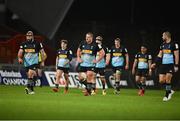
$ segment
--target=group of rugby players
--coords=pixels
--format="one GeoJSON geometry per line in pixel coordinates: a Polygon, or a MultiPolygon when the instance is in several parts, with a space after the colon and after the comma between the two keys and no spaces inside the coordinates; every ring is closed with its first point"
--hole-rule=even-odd
{"type": "MultiPolygon", "coordinates": [[[[115,89],[114,94],[120,94],[120,83],[122,71],[125,69],[128,70],[129,68],[129,57],[127,49],[121,43],[121,39],[117,37],[114,41],[114,46],[108,49],[103,43],[103,39],[102,36],[97,36],[95,42],[94,39],[93,34],[90,32],[85,35],[85,40],[80,43],[77,50],[77,58],[78,66],[77,70],[79,74],[79,82],[85,85],[84,95],[88,96],[96,94],[96,75],[99,74],[102,82],[103,87],[102,91],[102,95],[106,95],[105,84],[106,84],[105,73],[105,69],[107,65],[111,65],[114,74],[115,84],[115,89]]],[[[178,44],[172,41],[170,32],[166,31],[167,32],[163,32],[162,37],[163,41],[164,41],[160,47],[159,53],[152,63],[152,56],[148,53],[147,49],[147,45],[143,44],[142,43],[140,51],[135,56],[135,57],[132,69],[132,73],[135,77],[136,82],[139,89],[138,94],[139,96],[143,96],[145,92],[145,81],[147,76],[152,74],[152,70],[157,67],[160,69],[159,76],[159,82],[165,85],[166,92],[163,101],[167,101],[171,99],[171,97],[174,92],[171,87],[171,80],[174,72],[178,72],[179,56],[179,49],[178,44]]],[[[27,87],[25,89],[27,94],[34,94],[34,89],[33,89],[36,78],[38,75],[37,70],[40,69],[40,63],[42,66],[46,58],[46,55],[43,48],[42,44],[34,40],[33,33],[32,31],[28,31],[26,35],[27,41],[23,42],[20,46],[18,54],[18,59],[19,63],[23,63],[27,71],[28,81],[27,87]],[[41,62],[39,62],[39,58],[41,58],[41,62]]],[[[68,74],[70,66],[70,62],[73,56],[72,51],[68,47],[68,41],[64,39],[60,41],[60,47],[57,52],[56,57],[56,77],[55,86],[53,89],[54,93],[59,91],[59,82],[63,75],[66,82],[65,85],[64,93],[68,93],[68,85],[69,81],[68,74]]]]}

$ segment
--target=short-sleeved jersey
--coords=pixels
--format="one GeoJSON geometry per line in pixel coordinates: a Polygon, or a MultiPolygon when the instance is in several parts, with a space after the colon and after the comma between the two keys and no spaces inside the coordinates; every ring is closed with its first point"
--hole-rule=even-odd
{"type": "MultiPolygon", "coordinates": [[[[106,66],[106,61],[105,57],[106,57],[105,55],[103,59],[102,59],[97,63],[96,64],[96,68],[105,68],[106,66]]],[[[103,46],[102,47],[105,53],[106,54],[104,55],[109,54],[109,49],[107,47],[103,46]]],[[[97,52],[96,59],[99,58],[99,52],[97,52]]]]}
{"type": "Polygon", "coordinates": [[[95,60],[95,59],[97,52],[101,50],[103,48],[95,42],[93,42],[90,44],[89,45],[86,41],[82,41],[79,46],[79,49],[81,49],[81,58],[83,61],[80,65],[80,66],[85,67],[95,67],[95,63],[94,65],[93,60],[95,60]]]}
{"type": "Polygon", "coordinates": [[[165,43],[165,42],[160,46],[160,50],[161,50],[163,54],[162,55],[162,64],[174,64],[175,59],[174,58],[174,51],[179,50],[179,47],[177,43],[171,41],[170,43],[165,43]]]}
{"type": "Polygon", "coordinates": [[[137,69],[148,69],[149,67],[148,61],[151,60],[152,60],[152,56],[151,55],[147,53],[144,54],[140,52],[135,55],[135,59],[137,60],[137,66],[138,64],[137,69]]]}
{"type": "Polygon", "coordinates": [[[23,49],[24,54],[23,52],[24,57],[23,58],[24,62],[24,66],[27,67],[32,66],[30,65],[38,64],[39,62],[39,58],[38,56],[40,51],[43,47],[42,44],[37,41],[27,41],[23,42],[20,46],[20,49],[23,49]]]}
{"type": "Polygon", "coordinates": [[[72,55],[73,57],[72,52],[70,49],[64,49],[66,50],[59,49],[58,51],[57,49],[57,54],[58,60],[57,65],[58,67],[69,68],[70,66],[69,62],[72,60],[72,55]]]}
{"type": "Polygon", "coordinates": [[[111,57],[111,64],[113,67],[117,67],[124,66],[125,56],[125,54],[129,54],[128,53],[127,49],[123,46],[118,47],[120,48],[115,48],[115,46],[113,46],[110,51],[111,57]]]}

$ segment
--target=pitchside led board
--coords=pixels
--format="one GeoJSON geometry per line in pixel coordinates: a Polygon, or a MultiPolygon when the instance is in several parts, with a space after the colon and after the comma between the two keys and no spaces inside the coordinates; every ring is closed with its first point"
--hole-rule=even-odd
{"type": "MultiPolygon", "coordinates": [[[[19,71],[7,70],[0,70],[0,84],[9,85],[20,85],[25,86],[27,83],[27,79],[26,72],[23,70],[19,71]]],[[[47,86],[54,87],[55,85],[55,71],[45,71],[43,74],[43,80],[41,85],[41,80],[40,82],[39,78],[36,82],[36,86],[38,86],[42,85],[47,86]]],[[[69,81],[70,79],[69,86],[71,88],[84,88],[84,86],[83,85],[79,83],[78,77],[78,73],[76,72],[70,72],[69,75],[69,81]]],[[[123,87],[128,87],[132,88],[136,87],[134,81],[130,79],[129,79],[128,75],[125,75],[121,81],[120,80],[120,85],[123,87]]],[[[109,71],[105,73],[105,77],[107,81],[106,88],[110,88],[114,87],[115,81],[113,76],[113,72],[111,71],[109,71]]],[[[99,77],[99,75],[97,75],[96,82],[96,87],[102,89],[102,85],[101,81],[99,77]]],[[[147,80],[146,83],[146,85],[150,87],[154,87],[154,81],[152,80],[147,80]]],[[[60,87],[64,87],[65,86],[65,82],[64,78],[65,77],[61,78],[60,83],[59,82],[60,87]]]]}
{"type": "MultiPolygon", "coordinates": [[[[69,85],[69,87],[74,88],[76,87],[81,88],[83,87],[84,89],[84,85],[80,84],[78,78],[78,73],[74,72],[70,72],[69,75],[69,82],[70,80],[69,85]]],[[[55,72],[51,71],[47,71],[45,72],[44,73],[46,78],[48,82],[50,87],[54,87],[55,85],[55,72]]],[[[102,84],[100,79],[99,76],[97,76],[96,81],[96,87],[98,88],[102,88],[102,84]]],[[[64,87],[65,85],[64,75],[63,78],[60,79],[59,87],[60,85],[60,87],[64,87]]],[[[107,84],[106,87],[107,89],[107,84]]]]}
{"type": "MultiPolygon", "coordinates": [[[[10,70],[12,71],[6,70],[0,70],[0,84],[9,85],[21,85],[25,86],[27,83],[27,79],[26,72],[24,71],[16,71],[10,70]]],[[[53,71],[45,71],[43,75],[43,80],[42,85],[47,86],[54,87],[55,85],[55,72],[53,71]]],[[[69,75],[69,87],[72,88],[79,88],[84,87],[83,85],[79,83],[78,77],[78,73],[72,72],[70,72],[69,75]]],[[[99,76],[97,76],[96,81],[96,87],[98,88],[102,88],[102,84],[100,79],[99,76]]],[[[65,82],[64,77],[60,79],[59,87],[60,85],[60,87],[64,87],[65,86],[65,82]]],[[[36,82],[36,86],[40,86],[41,85],[41,81],[38,79],[36,82]]],[[[107,88],[108,88],[107,84],[106,87],[107,88]]]]}

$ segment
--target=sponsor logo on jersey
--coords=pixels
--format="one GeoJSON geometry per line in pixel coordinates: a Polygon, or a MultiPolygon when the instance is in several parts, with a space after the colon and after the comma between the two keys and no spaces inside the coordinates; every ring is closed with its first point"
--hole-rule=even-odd
{"type": "Polygon", "coordinates": [[[113,53],[113,56],[122,56],[122,53],[113,53]]]}
{"type": "Polygon", "coordinates": [[[83,50],[81,51],[85,54],[92,54],[92,50],[83,50]]]}
{"type": "Polygon", "coordinates": [[[35,49],[25,49],[25,52],[30,53],[35,52],[35,49]]]}

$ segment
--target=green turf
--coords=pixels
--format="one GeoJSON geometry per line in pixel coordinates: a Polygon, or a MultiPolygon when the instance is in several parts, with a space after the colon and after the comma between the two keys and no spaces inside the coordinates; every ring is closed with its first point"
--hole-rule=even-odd
{"type": "Polygon", "coordinates": [[[106,97],[101,95],[101,90],[98,90],[98,94],[94,96],[83,96],[81,89],[70,89],[69,93],[65,95],[62,90],[57,93],[53,93],[50,87],[36,87],[36,95],[25,95],[23,86],[6,86],[0,85],[0,119],[17,119],[15,120],[24,119],[22,120],[29,119],[50,119],[48,120],[57,119],[80,119],[78,120],[85,119],[101,119],[105,120],[114,119],[114,120],[119,119],[136,119],[134,120],[143,119],[163,119],[161,120],[168,119],[180,119],[180,92],[176,91],[172,99],[168,102],[163,102],[161,98],[165,95],[163,90],[147,90],[145,96],[141,97],[137,95],[137,89],[122,89],[120,95],[114,95],[112,89],[108,89],[106,97]]]}

